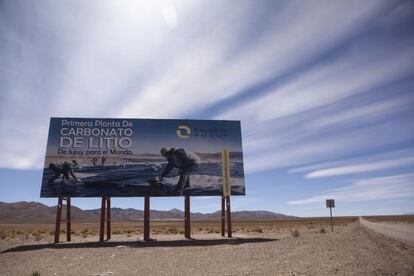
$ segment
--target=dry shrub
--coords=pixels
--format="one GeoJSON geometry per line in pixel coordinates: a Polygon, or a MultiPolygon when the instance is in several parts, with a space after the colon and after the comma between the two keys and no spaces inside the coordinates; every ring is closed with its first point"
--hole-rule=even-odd
{"type": "Polygon", "coordinates": [[[263,229],[260,227],[256,227],[252,229],[251,232],[263,233],[263,229]]]}
{"type": "Polygon", "coordinates": [[[35,236],[35,241],[40,241],[42,239],[42,235],[40,233],[36,233],[35,236]]]}
{"type": "Polygon", "coordinates": [[[184,234],[184,230],[183,229],[179,230],[178,234],[179,233],[180,234],[184,234]]]}
{"type": "Polygon", "coordinates": [[[214,233],[214,229],[210,227],[208,228],[207,229],[207,233],[214,233]]]}
{"type": "Polygon", "coordinates": [[[40,272],[36,270],[37,271],[33,271],[31,274],[31,276],[40,276],[40,272]]]}
{"type": "Polygon", "coordinates": [[[118,228],[117,230],[114,230],[113,229],[112,234],[117,235],[124,233],[120,230],[118,228]]]}
{"type": "Polygon", "coordinates": [[[5,239],[7,238],[7,234],[2,228],[0,231],[0,239],[4,240],[5,239]]]}
{"type": "Polygon", "coordinates": [[[167,229],[167,233],[174,234],[178,234],[178,230],[174,227],[170,227],[167,229]]]}
{"type": "Polygon", "coordinates": [[[80,233],[83,238],[87,238],[89,233],[89,229],[83,229],[80,233]]]}
{"type": "Polygon", "coordinates": [[[326,234],[326,232],[325,228],[321,228],[320,231],[321,234],[326,234]]]}
{"type": "Polygon", "coordinates": [[[296,238],[298,238],[300,234],[298,230],[293,230],[291,233],[292,236],[296,238]]]}
{"type": "Polygon", "coordinates": [[[153,229],[150,231],[154,234],[159,234],[163,232],[159,229],[153,229]]]}

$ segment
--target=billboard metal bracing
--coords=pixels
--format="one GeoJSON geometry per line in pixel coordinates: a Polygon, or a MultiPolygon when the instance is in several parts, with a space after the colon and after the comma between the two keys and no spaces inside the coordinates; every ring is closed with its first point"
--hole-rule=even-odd
{"type": "Polygon", "coordinates": [[[219,196],[223,194],[223,182],[232,188],[225,193],[233,195],[245,195],[245,189],[240,121],[199,120],[130,119],[64,118],[51,118],[41,191],[41,197],[71,196],[76,197],[99,197],[107,195],[114,197],[157,196],[179,196],[183,195],[200,196],[219,196]],[[226,169],[222,167],[222,158],[226,159],[226,169]]]}

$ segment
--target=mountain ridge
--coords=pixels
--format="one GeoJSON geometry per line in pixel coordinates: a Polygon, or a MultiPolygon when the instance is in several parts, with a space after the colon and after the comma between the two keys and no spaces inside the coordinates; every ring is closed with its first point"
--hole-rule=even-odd
{"type": "MultiPolygon", "coordinates": [[[[11,223],[21,224],[22,223],[54,223],[56,216],[56,206],[48,206],[38,202],[33,202],[19,201],[21,202],[8,203],[0,202],[0,224],[11,223]]],[[[232,212],[232,220],[270,220],[299,219],[296,217],[268,211],[258,210],[260,211],[236,211],[232,212]]],[[[132,208],[123,208],[115,207],[111,209],[111,215],[112,221],[142,221],[144,217],[144,211],[132,208]]],[[[100,209],[84,210],[72,205],[71,210],[72,222],[95,222],[100,220],[100,209]]],[[[184,211],[175,208],[166,211],[160,210],[151,210],[150,214],[151,220],[182,220],[184,216],[184,211]]],[[[221,210],[208,213],[203,213],[197,212],[191,213],[191,220],[220,220],[221,216],[221,210]]],[[[65,217],[66,211],[66,207],[64,204],[63,209],[63,217],[65,217]]]]}

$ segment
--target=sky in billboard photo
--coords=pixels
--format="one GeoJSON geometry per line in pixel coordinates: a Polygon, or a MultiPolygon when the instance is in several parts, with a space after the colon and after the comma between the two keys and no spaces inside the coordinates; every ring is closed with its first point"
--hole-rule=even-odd
{"type": "MultiPolygon", "coordinates": [[[[232,210],[266,210],[296,216],[327,216],[326,199],[335,199],[335,215],[407,214],[414,212],[414,1],[325,1],[319,5],[312,1],[23,1],[0,1],[0,202],[35,201],[51,206],[56,205],[56,198],[39,198],[51,117],[234,120],[241,122],[246,195],[232,198],[232,210]]],[[[192,212],[213,212],[220,209],[221,197],[199,197],[192,199],[192,212]]],[[[153,198],[151,209],[166,210],[183,206],[183,198],[153,198]]],[[[143,198],[113,198],[112,207],[143,209],[143,198]]],[[[100,208],[100,198],[74,198],[71,203],[83,209],[100,208]]],[[[157,139],[136,129],[136,133],[149,141],[144,147],[153,153],[160,150],[150,145],[157,139]]],[[[195,143],[193,151],[202,146],[195,143]]]]}

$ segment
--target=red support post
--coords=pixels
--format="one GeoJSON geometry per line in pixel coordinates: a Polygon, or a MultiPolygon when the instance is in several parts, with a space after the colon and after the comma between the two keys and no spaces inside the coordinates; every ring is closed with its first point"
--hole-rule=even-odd
{"type": "Polygon", "coordinates": [[[221,198],[221,236],[224,237],[225,235],[225,198],[223,195],[221,198]]]}
{"type": "Polygon", "coordinates": [[[144,199],[144,241],[149,241],[150,239],[150,198],[149,196],[145,196],[144,199]]]}
{"type": "Polygon", "coordinates": [[[67,196],[66,199],[67,204],[66,205],[66,214],[67,232],[67,241],[71,241],[71,200],[70,196],[67,196]]]}
{"type": "Polygon", "coordinates": [[[230,196],[227,196],[226,199],[227,216],[228,230],[227,228],[228,232],[228,238],[231,238],[232,236],[232,230],[231,215],[230,200],[230,196]]]}
{"type": "Polygon", "coordinates": [[[55,238],[54,242],[57,243],[59,243],[60,227],[61,222],[62,204],[63,198],[61,197],[58,198],[57,213],[56,217],[55,232],[55,238]]]}
{"type": "Polygon", "coordinates": [[[190,197],[189,195],[185,195],[185,208],[184,213],[185,217],[184,218],[185,238],[190,239],[191,239],[191,229],[190,206],[190,197]]]}
{"type": "Polygon", "coordinates": [[[107,220],[107,240],[110,240],[111,238],[111,200],[109,196],[107,196],[106,199],[107,203],[106,201],[107,220]]]}
{"type": "Polygon", "coordinates": [[[104,234],[105,220],[106,202],[106,196],[104,196],[103,198],[102,196],[101,211],[100,228],[100,239],[99,239],[102,243],[104,240],[104,234]]]}

